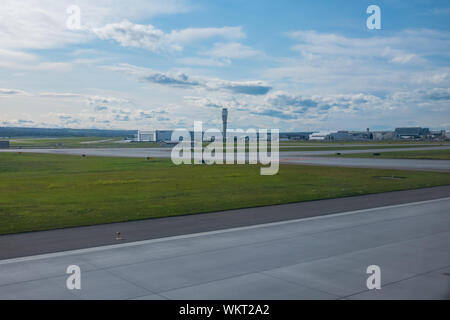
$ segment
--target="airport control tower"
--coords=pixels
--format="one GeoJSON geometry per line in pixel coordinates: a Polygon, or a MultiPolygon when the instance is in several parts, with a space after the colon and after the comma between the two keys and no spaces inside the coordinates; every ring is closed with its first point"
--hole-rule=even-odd
{"type": "Polygon", "coordinates": [[[226,142],[227,123],[228,112],[227,108],[223,108],[222,111],[223,130],[223,141],[226,142]]]}

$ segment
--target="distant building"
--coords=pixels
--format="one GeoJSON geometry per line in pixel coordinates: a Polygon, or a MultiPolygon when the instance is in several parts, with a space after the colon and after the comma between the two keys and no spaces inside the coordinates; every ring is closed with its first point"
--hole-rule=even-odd
{"type": "Polygon", "coordinates": [[[394,140],[396,136],[394,131],[376,131],[371,133],[373,134],[373,140],[377,141],[390,140],[394,140]]]}
{"type": "Polygon", "coordinates": [[[414,140],[421,139],[426,139],[430,135],[430,131],[429,128],[415,127],[404,127],[402,128],[396,128],[395,131],[396,136],[401,139],[410,139],[414,140]]]}
{"type": "Polygon", "coordinates": [[[173,130],[156,130],[156,141],[159,142],[171,142],[172,140],[172,136],[173,130]]]}
{"type": "MultiPolygon", "coordinates": [[[[400,128],[396,128],[395,131],[372,131],[368,128],[364,131],[352,131],[342,130],[335,132],[328,131],[314,132],[279,132],[279,141],[311,140],[312,141],[377,141],[403,139],[422,140],[431,140],[440,141],[448,139],[449,135],[445,130],[431,131],[427,128],[417,127],[404,127],[400,128]]],[[[141,131],[139,130],[136,135],[135,142],[157,142],[166,145],[172,145],[177,143],[183,139],[172,141],[172,135],[175,130],[161,130],[141,131]]],[[[222,117],[222,132],[224,140],[226,139],[228,126],[228,108],[223,108],[221,113],[222,117]]],[[[0,147],[7,148],[9,145],[8,141],[0,141],[0,147]]],[[[270,141],[272,136],[270,132],[267,132],[266,138],[270,141]]],[[[189,131],[192,140],[194,140],[194,131],[189,131]]],[[[259,140],[259,132],[257,132],[257,137],[259,140]]],[[[212,137],[209,141],[214,141],[212,137]]]]}
{"type": "Polygon", "coordinates": [[[0,149],[10,148],[9,147],[9,141],[0,141],[0,149]]]}
{"type": "Polygon", "coordinates": [[[366,131],[340,131],[332,133],[326,136],[326,140],[333,141],[364,141],[371,140],[373,139],[373,135],[368,128],[366,131]]]}
{"type": "Polygon", "coordinates": [[[446,140],[447,138],[447,134],[445,130],[440,130],[436,131],[430,131],[430,134],[429,139],[433,140],[438,141],[446,140]]]}
{"type": "Polygon", "coordinates": [[[173,130],[159,130],[143,131],[139,130],[136,135],[135,141],[138,142],[173,142],[171,141],[173,130]]]}
{"type": "Polygon", "coordinates": [[[152,142],[156,141],[156,136],[155,131],[141,131],[139,130],[137,134],[136,141],[139,142],[152,142]]]}
{"type": "Polygon", "coordinates": [[[302,140],[309,140],[309,138],[312,133],[313,132],[281,132],[279,135],[280,142],[281,141],[302,140]]]}
{"type": "Polygon", "coordinates": [[[326,139],[327,137],[331,132],[315,132],[309,135],[309,140],[320,141],[322,141],[326,139]]]}

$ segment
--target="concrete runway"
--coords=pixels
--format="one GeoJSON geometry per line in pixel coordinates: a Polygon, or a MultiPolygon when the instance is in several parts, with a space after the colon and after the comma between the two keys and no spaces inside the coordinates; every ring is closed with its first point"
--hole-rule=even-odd
{"type": "MultiPolygon", "coordinates": [[[[48,153],[53,154],[57,154],[80,155],[84,154],[92,156],[128,157],[136,157],[140,158],[149,156],[165,158],[170,158],[171,152],[171,148],[72,148],[66,149],[44,148],[25,148],[21,149],[0,149],[0,152],[48,153]]],[[[280,157],[316,156],[323,155],[333,155],[337,152],[344,154],[366,153],[379,152],[409,151],[438,150],[450,149],[450,146],[438,146],[434,147],[422,147],[378,149],[375,147],[357,150],[323,150],[301,151],[280,151],[280,157]]]]}
{"type": "Polygon", "coordinates": [[[331,143],[309,144],[302,144],[298,145],[288,144],[281,142],[279,142],[280,148],[307,148],[312,147],[316,148],[331,147],[367,147],[371,148],[382,147],[390,147],[397,146],[395,147],[410,146],[418,147],[427,146],[439,146],[441,145],[446,146],[450,146],[450,144],[436,144],[432,145],[424,143],[410,144],[401,143],[389,144],[375,143],[377,144],[371,143],[331,143]]]}
{"type": "Polygon", "coordinates": [[[450,148],[449,146],[438,146],[434,147],[422,147],[400,148],[384,148],[386,149],[372,147],[372,148],[353,150],[330,150],[296,151],[281,151],[279,155],[284,157],[295,156],[313,156],[330,155],[334,155],[338,152],[342,154],[348,154],[371,153],[375,152],[384,153],[388,152],[409,151],[416,151],[439,150],[449,150],[450,148]]]}
{"type": "MultiPolygon", "coordinates": [[[[436,150],[450,149],[447,145],[437,147],[426,147],[377,149],[373,148],[364,150],[338,150],[300,151],[288,151],[280,152],[280,162],[290,164],[317,165],[372,168],[415,170],[450,171],[450,160],[388,159],[354,158],[326,157],[316,157],[322,155],[332,155],[338,152],[346,154],[380,152],[407,151],[436,150]]],[[[0,152],[21,152],[42,153],[59,154],[97,156],[124,157],[131,157],[142,158],[147,157],[170,158],[171,152],[171,148],[108,148],[104,149],[90,148],[82,149],[6,149],[0,150],[0,152]]]]}
{"type": "Polygon", "coordinates": [[[294,220],[144,241],[0,261],[0,299],[450,299],[450,197],[420,202],[368,209],[325,216],[294,220]],[[81,268],[81,290],[67,290],[65,269],[73,263],[81,268]],[[370,265],[378,265],[381,269],[381,290],[369,290],[366,286],[366,268],[370,265]]]}

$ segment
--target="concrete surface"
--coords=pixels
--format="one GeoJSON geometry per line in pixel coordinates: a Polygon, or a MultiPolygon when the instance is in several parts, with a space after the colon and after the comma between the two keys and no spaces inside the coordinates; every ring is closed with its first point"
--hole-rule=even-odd
{"type": "MultiPolygon", "coordinates": [[[[89,156],[133,157],[145,157],[149,156],[165,158],[170,158],[171,152],[170,146],[165,148],[72,148],[66,149],[44,148],[1,149],[0,152],[13,152],[36,153],[64,154],[75,155],[85,154],[89,156]]],[[[374,146],[370,148],[357,150],[339,150],[339,148],[343,146],[337,146],[335,150],[323,150],[301,151],[280,151],[280,157],[316,156],[321,155],[333,155],[338,152],[345,154],[381,152],[410,151],[437,150],[443,150],[450,149],[450,146],[434,146],[422,147],[398,148],[378,149],[374,146]]]]}
{"type": "MultiPolygon", "coordinates": [[[[377,148],[376,146],[372,146],[365,149],[351,150],[341,150],[337,149],[333,150],[324,150],[302,151],[280,151],[280,156],[286,157],[295,156],[313,156],[330,155],[334,155],[338,152],[342,154],[349,154],[370,153],[379,152],[379,153],[411,151],[417,151],[440,150],[446,150],[450,149],[450,146],[435,146],[421,147],[399,148],[377,148]]],[[[284,148],[283,146],[279,149],[284,148]]]]}
{"type": "Polygon", "coordinates": [[[121,231],[123,242],[129,242],[224,229],[273,222],[318,216],[347,211],[351,211],[404,203],[450,197],[450,186],[436,187],[348,197],[295,203],[279,205],[231,210],[199,214],[152,219],[78,227],[5,235],[0,235],[0,259],[6,259],[46,253],[108,245],[117,243],[115,236],[116,232],[121,231]]]}
{"type": "Polygon", "coordinates": [[[287,158],[280,154],[280,163],[291,164],[316,165],[331,166],[366,168],[388,169],[409,170],[432,171],[450,172],[450,160],[433,160],[411,159],[384,159],[362,158],[352,158],[330,157],[291,157],[287,158]]]}
{"type": "MultiPolygon", "coordinates": [[[[448,146],[438,146],[436,147],[426,147],[402,148],[380,149],[373,148],[362,150],[338,150],[298,151],[286,151],[280,152],[280,162],[290,164],[317,165],[373,168],[419,170],[444,171],[450,171],[450,160],[390,159],[354,158],[328,157],[315,157],[313,156],[332,155],[338,152],[345,154],[361,153],[405,151],[436,150],[450,149],[448,146]]],[[[8,149],[0,150],[0,152],[16,152],[79,155],[85,154],[89,156],[128,157],[143,158],[147,157],[170,158],[171,154],[171,148],[107,148],[103,149],[99,148],[65,149],[38,149],[8,149]]]]}
{"type": "MultiPolygon", "coordinates": [[[[288,143],[287,144],[283,141],[280,141],[279,146],[285,148],[302,148],[315,147],[319,148],[328,147],[367,147],[371,148],[386,147],[425,147],[432,146],[430,147],[437,146],[450,146],[450,144],[446,143],[436,143],[432,144],[426,143],[416,143],[412,144],[404,143],[337,143],[339,142],[331,143],[324,143],[322,142],[318,144],[306,143],[297,145],[288,143]]],[[[14,140],[9,140],[12,141],[14,140]]]]}
{"type": "Polygon", "coordinates": [[[450,198],[433,200],[343,213],[332,215],[166,238],[87,249],[0,261],[0,299],[404,299],[450,299],[450,198]],[[70,291],[65,288],[67,265],[80,265],[82,289],[70,291]],[[380,266],[382,289],[369,291],[366,286],[366,267],[374,264],[380,266]]]}

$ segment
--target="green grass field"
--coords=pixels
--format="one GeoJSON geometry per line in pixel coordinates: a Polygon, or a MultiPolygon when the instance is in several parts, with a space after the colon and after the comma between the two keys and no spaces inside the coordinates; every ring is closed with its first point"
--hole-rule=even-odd
{"type": "Polygon", "coordinates": [[[70,137],[66,138],[46,138],[38,139],[34,138],[14,139],[10,139],[10,147],[13,148],[81,148],[137,148],[135,147],[144,148],[148,148],[161,147],[158,143],[151,142],[129,143],[118,143],[124,138],[112,137],[70,137]]]}
{"type": "Polygon", "coordinates": [[[362,158],[373,158],[406,159],[416,159],[439,160],[450,160],[450,149],[448,150],[432,150],[410,151],[381,152],[383,151],[378,152],[380,155],[375,156],[373,153],[368,153],[346,154],[340,155],[341,157],[362,158]]]}
{"type": "Polygon", "coordinates": [[[75,226],[198,213],[203,212],[339,197],[450,184],[450,173],[420,172],[407,171],[282,165],[278,174],[274,176],[261,176],[257,165],[208,165],[174,166],[170,160],[160,159],[151,160],[128,158],[83,157],[60,155],[1,153],[0,161],[0,234],[75,226]]]}

